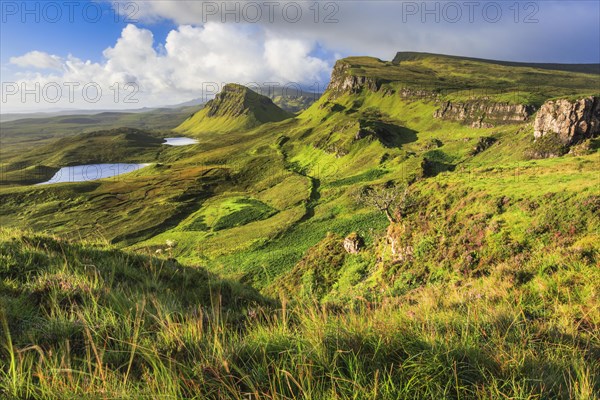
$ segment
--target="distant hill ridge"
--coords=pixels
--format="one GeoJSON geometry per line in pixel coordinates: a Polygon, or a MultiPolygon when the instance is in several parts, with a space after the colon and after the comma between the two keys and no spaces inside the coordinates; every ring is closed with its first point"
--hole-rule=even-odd
{"type": "Polygon", "coordinates": [[[420,52],[398,52],[392,61],[393,64],[398,64],[404,61],[415,61],[430,57],[448,58],[457,60],[474,61],[500,65],[504,66],[521,67],[527,67],[551,70],[595,74],[600,74],[600,63],[578,64],[548,63],[537,63],[519,62],[495,60],[469,57],[420,52]]]}

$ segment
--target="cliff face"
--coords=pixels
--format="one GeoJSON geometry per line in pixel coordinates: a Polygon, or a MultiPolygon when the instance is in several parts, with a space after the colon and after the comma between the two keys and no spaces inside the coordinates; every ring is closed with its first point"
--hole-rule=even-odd
{"type": "Polygon", "coordinates": [[[534,124],[534,135],[536,140],[549,135],[556,135],[560,141],[564,146],[569,146],[581,140],[599,135],[600,133],[600,97],[589,97],[573,101],[564,99],[552,101],[548,101],[542,105],[536,117],[534,124]]]}
{"type": "Polygon", "coordinates": [[[517,105],[506,103],[496,103],[482,100],[480,101],[475,100],[462,103],[444,102],[440,108],[434,113],[434,117],[444,119],[458,121],[469,124],[475,128],[485,128],[492,127],[496,125],[524,122],[534,113],[535,109],[532,105],[517,105]]]}
{"type": "Polygon", "coordinates": [[[386,96],[397,94],[403,98],[412,99],[436,99],[438,94],[432,91],[407,87],[399,89],[386,88],[382,89],[382,85],[388,81],[384,79],[369,76],[355,75],[349,70],[353,67],[348,62],[341,60],[335,63],[332,73],[331,79],[326,92],[331,94],[334,98],[342,94],[347,93],[351,94],[360,92],[365,89],[369,91],[376,92],[381,90],[383,95],[386,96]]]}
{"type": "Polygon", "coordinates": [[[377,91],[380,89],[382,82],[376,78],[364,76],[354,75],[350,73],[351,65],[342,60],[341,61],[337,61],[333,69],[330,82],[327,88],[327,92],[333,95],[334,97],[343,93],[357,93],[366,88],[371,91],[377,91]]]}

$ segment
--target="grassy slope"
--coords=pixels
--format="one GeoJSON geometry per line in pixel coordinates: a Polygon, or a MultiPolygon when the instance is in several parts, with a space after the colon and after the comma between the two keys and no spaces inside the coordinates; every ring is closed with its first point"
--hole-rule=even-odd
{"type": "MultiPolygon", "coordinates": [[[[348,398],[352,393],[360,397],[399,398],[431,397],[440,398],[590,398],[599,387],[597,298],[599,153],[528,162],[524,153],[532,141],[532,126],[524,124],[478,129],[431,118],[438,105],[433,99],[407,99],[365,91],[351,95],[325,96],[296,118],[222,135],[198,135],[199,145],[160,152],[156,166],[135,173],[122,182],[104,182],[37,188],[2,188],[3,224],[35,227],[74,236],[99,234],[137,251],[156,251],[169,239],[178,242],[169,255],[188,265],[201,266],[252,285],[265,293],[314,302],[336,309],[352,306],[356,309],[338,315],[314,307],[265,311],[265,318],[248,323],[243,336],[228,328],[210,329],[202,337],[220,352],[209,360],[200,356],[203,342],[182,345],[183,358],[200,359],[209,376],[188,369],[186,362],[164,368],[164,389],[148,385],[154,395],[236,398],[242,391],[266,397],[282,394],[319,398],[348,398]],[[393,261],[383,238],[387,220],[354,201],[354,194],[366,185],[416,180],[412,189],[419,205],[396,230],[406,247],[411,247],[412,257],[404,262],[393,261]],[[367,248],[360,255],[328,259],[332,245],[339,251],[341,237],[355,230],[366,238],[367,248]],[[361,123],[385,128],[391,135],[354,140],[361,123]],[[476,155],[472,152],[483,136],[497,139],[490,148],[476,155]],[[423,171],[424,161],[436,166],[433,170],[423,171]]],[[[466,63],[479,87],[508,87],[531,72],[554,79],[548,89],[525,88],[527,93],[549,97],[559,94],[588,93],[589,83],[598,79],[579,74],[566,83],[562,72],[517,70],[509,77],[506,67],[466,63]],[[503,79],[483,80],[490,71],[503,79]],[[510,78],[516,80],[504,86],[500,81],[510,78]]],[[[395,75],[391,88],[418,83],[422,73],[439,67],[440,60],[412,61],[413,75],[371,59],[350,59],[361,70],[395,75]]],[[[458,64],[449,66],[447,80],[464,85],[468,80],[458,64]]],[[[116,388],[100,378],[93,387],[113,393],[142,390],[137,386],[116,388]]],[[[199,322],[193,318],[181,323],[185,327],[199,322]]]]}
{"type": "Polygon", "coordinates": [[[163,137],[187,118],[197,107],[183,107],[175,109],[159,109],[151,112],[131,113],[106,112],[93,115],[79,115],[26,119],[0,123],[0,185],[31,184],[49,180],[58,168],[67,165],[101,162],[136,162],[140,160],[153,160],[159,137],[163,137]],[[138,133],[150,133],[153,137],[125,135],[128,130],[133,134],[137,130],[152,130],[138,133]]]}
{"type": "MultiPolygon", "coordinates": [[[[123,252],[104,243],[85,240],[74,243],[55,237],[2,229],[0,235],[0,332],[2,368],[0,372],[0,395],[4,398],[88,398],[137,395],[164,393],[177,396],[181,389],[175,381],[176,371],[170,368],[203,354],[209,369],[216,354],[204,352],[212,347],[210,329],[233,328],[244,319],[246,308],[269,304],[256,291],[233,282],[224,281],[202,269],[186,267],[167,257],[170,250],[165,246],[165,258],[123,252]],[[206,332],[205,341],[196,340],[206,332]]],[[[192,365],[188,365],[181,371],[191,377],[197,373],[192,365]]]]}
{"type": "Polygon", "coordinates": [[[392,61],[392,63],[398,64],[404,61],[413,61],[430,57],[437,57],[447,59],[453,59],[463,61],[472,61],[512,67],[526,67],[540,69],[546,69],[556,71],[574,72],[590,74],[600,74],[600,64],[571,64],[549,63],[537,63],[515,62],[504,61],[473,58],[458,56],[418,52],[398,52],[392,61]]]}
{"type": "Polygon", "coordinates": [[[138,113],[118,112],[107,112],[90,115],[76,115],[26,119],[4,122],[0,123],[0,137],[2,145],[1,155],[10,154],[14,146],[38,146],[47,143],[52,140],[63,137],[71,137],[81,133],[86,133],[104,129],[108,130],[123,127],[128,127],[142,130],[147,129],[167,131],[177,126],[197,110],[200,106],[192,106],[173,109],[161,109],[138,113]]]}
{"type": "Polygon", "coordinates": [[[280,121],[291,117],[291,114],[276,106],[268,97],[260,95],[245,87],[235,84],[227,84],[215,98],[207,103],[204,108],[193,115],[176,128],[175,131],[186,134],[223,133],[235,131],[242,131],[250,129],[264,123],[280,121]]]}
{"type": "MultiPolygon", "coordinates": [[[[227,135],[199,135],[200,145],[165,151],[155,160],[165,165],[131,177],[127,183],[133,189],[125,193],[130,201],[114,203],[116,213],[102,212],[105,216],[101,220],[95,212],[85,213],[76,224],[70,223],[70,216],[46,218],[48,208],[33,203],[16,214],[8,207],[5,214],[9,224],[17,224],[25,219],[41,229],[60,226],[63,231],[89,232],[99,219],[102,232],[112,240],[126,237],[144,227],[148,218],[156,224],[150,235],[160,232],[160,221],[173,221],[164,225],[160,235],[141,245],[153,245],[171,237],[185,244],[177,255],[190,262],[214,264],[214,268],[224,268],[264,286],[269,280],[264,279],[264,271],[288,271],[307,249],[314,244],[330,229],[339,225],[338,233],[343,234],[360,227],[373,218],[353,202],[351,194],[365,184],[412,179],[423,175],[421,165],[424,159],[439,160],[440,172],[445,166],[470,170],[478,166],[501,164],[516,168],[524,161],[524,151],[532,140],[528,126],[505,126],[498,128],[472,129],[456,123],[430,118],[437,106],[434,101],[408,100],[395,96],[383,96],[379,93],[364,92],[357,94],[339,96],[334,101],[325,96],[297,118],[243,132],[233,132],[227,135]],[[202,218],[215,212],[221,202],[241,195],[255,198],[278,211],[266,219],[248,220],[248,224],[215,232],[203,228],[202,218]],[[390,143],[368,138],[357,141],[353,139],[361,120],[384,121],[396,135],[390,143]],[[474,157],[469,154],[481,138],[489,136],[499,139],[492,148],[474,157]],[[144,217],[123,227],[119,220],[125,215],[139,215],[137,210],[143,203],[154,206],[144,217]],[[203,180],[200,175],[214,167],[211,187],[190,191],[187,187],[203,180]],[[182,196],[190,200],[187,207],[176,206],[182,196]],[[147,193],[153,186],[167,184],[168,190],[157,188],[147,193]],[[220,196],[204,204],[203,197],[220,196]],[[177,178],[185,171],[186,180],[177,178]],[[156,210],[160,210],[161,218],[156,218],[156,210]]],[[[91,209],[105,209],[115,185],[102,185],[97,188],[83,183],[80,187],[65,185],[58,195],[51,195],[57,205],[75,210],[71,193],[78,193],[91,209]]],[[[34,199],[46,191],[59,192],[53,188],[43,188],[27,198],[34,199]]],[[[377,219],[376,229],[382,228],[385,221],[377,219]]]]}
{"type": "Polygon", "coordinates": [[[16,160],[27,165],[43,164],[47,166],[59,167],[80,164],[89,164],[105,162],[132,162],[143,159],[154,158],[154,154],[161,146],[163,139],[150,135],[146,132],[130,128],[118,128],[118,129],[81,134],[75,138],[64,138],[51,142],[47,145],[37,147],[30,151],[9,157],[4,158],[3,162],[10,164],[12,160],[16,160]]]}
{"type": "Polygon", "coordinates": [[[442,398],[545,398],[590,399],[598,388],[598,309],[591,307],[597,299],[598,269],[580,262],[567,267],[551,264],[532,273],[505,267],[477,279],[460,278],[452,283],[432,282],[378,304],[356,297],[353,309],[342,313],[326,308],[308,306],[272,307],[251,290],[166,259],[122,252],[103,244],[66,242],[56,238],[5,230],[0,232],[0,266],[1,336],[4,367],[0,372],[0,392],[12,398],[65,398],[144,397],[213,399],[274,398],[379,398],[383,399],[442,398]]]}

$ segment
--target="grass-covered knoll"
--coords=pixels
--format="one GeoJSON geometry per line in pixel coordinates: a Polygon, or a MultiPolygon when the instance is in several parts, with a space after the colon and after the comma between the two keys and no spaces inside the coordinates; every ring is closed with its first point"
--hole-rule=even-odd
{"type": "Polygon", "coordinates": [[[174,128],[196,111],[201,106],[190,106],[178,108],[149,110],[144,112],[107,112],[85,115],[71,115],[37,118],[29,118],[0,122],[0,138],[2,146],[0,150],[2,157],[15,151],[21,151],[23,147],[40,146],[58,138],[75,136],[79,134],[103,130],[108,130],[126,127],[143,130],[166,131],[174,128]]]}
{"type": "Polygon", "coordinates": [[[254,221],[266,219],[278,211],[256,199],[241,197],[232,197],[219,202],[217,198],[218,203],[204,209],[203,212],[195,213],[189,222],[184,224],[184,229],[191,231],[205,231],[209,229],[216,231],[244,225],[254,221]]]}
{"type": "Polygon", "coordinates": [[[222,168],[192,167],[184,169],[174,168],[170,165],[157,164],[134,172],[106,180],[75,183],[64,183],[31,187],[9,188],[0,190],[0,200],[2,204],[0,215],[3,226],[25,226],[40,231],[59,233],[68,237],[102,237],[108,240],[126,243],[151,237],[175,225],[201,204],[207,198],[213,195],[219,183],[227,182],[228,172],[222,168]]]}
{"type": "Polygon", "coordinates": [[[255,199],[240,199],[235,202],[235,206],[239,206],[239,208],[221,217],[215,221],[213,228],[215,230],[220,230],[245,225],[250,222],[251,222],[267,218],[277,211],[255,199]]]}
{"type": "Polygon", "coordinates": [[[37,146],[25,153],[3,158],[3,162],[10,164],[12,160],[17,160],[21,164],[39,164],[52,167],[60,167],[74,165],[117,162],[133,162],[154,159],[164,140],[143,131],[131,128],[117,128],[117,129],[85,133],[72,137],[58,139],[42,146],[37,146]]]}
{"type": "Polygon", "coordinates": [[[235,84],[226,84],[221,92],[216,95],[214,99],[206,103],[204,107],[181,124],[176,130],[178,132],[194,134],[217,132],[218,133],[247,130],[264,123],[281,121],[292,116],[289,112],[285,111],[274,104],[270,98],[259,94],[241,85],[235,84]]]}
{"type": "MultiPolygon", "coordinates": [[[[139,398],[196,399],[295,398],[330,399],[370,398],[387,399],[442,398],[464,399],[519,398],[593,399],[599,388],[598,339],[597,268],[583,262],[514,274],[510,268],[499,268],[477,277],[466,275],[443,284],[441,279],[401,293],[381,303],[355,298],[354,306],[345,311],[309,305],[272,304],[241,285],[219,279],[202,270],[185,266],[167,258],[174,244],[164,245],[164,255],[158,258],[119,251],[101,243],[69,242],[53,237],[3,230],[0,234],[0,343],[0,393],[7,398],[139,398]]],[[[309,253],[304,266],[315,261],[309,253]]],[[[354,263],[359,276],[361,262],[354,263]]]]}

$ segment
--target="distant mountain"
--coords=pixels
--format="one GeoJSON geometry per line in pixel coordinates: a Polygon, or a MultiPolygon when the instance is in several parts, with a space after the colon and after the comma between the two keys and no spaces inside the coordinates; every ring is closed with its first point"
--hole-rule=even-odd
{"type": "Polygon", "coordinates": [[[316,92],[310,88],[304,87],[260,87],[256,88],[252,87],[252,90],[260,94],[268,97],[279,107],[291,113],[298,113],[305,110],[321,97],[322,93],[320,92],[316,92]]]}
{"type": "Polygon", "coordinates": [[[172,105],[168,105],[157,107],[146,107],[131,109],[100,109],[96,110],[82,109],[63,109],[49,110],[41,112],[17,113],[0,113],[0,123],[29,119],[47,119],[66,116],[80,116],[121,115],[139,114],[153,112],[159,114],[172,113],[181,110],[189,109],[193,106],[196,110],[205,102],[201,99],[194,99],[183,103],[172,105]]]}
{"type": "Polygon", "coordinates": [[[175,131],[186,133],[221,132],[229,132],[235,130],[246,130],[268,122],[277,122],[292,117],[292,114],[275,105],[271,99],[255,92],[244,86],[236,84],[226,84],[221,92],[216,95],[214,99],[206,103],[205,107],[190,117],[179,126],[175,131]]]}
{"type": "Polygon", "coordinates": [[[165,106],[164,106],[160,108],[175,109],[185,107],[200,106],[206,103],[206,101],[200,98],[196,98],[191,100],[173,105],[165,106]]]}
{"type": "MultiPolygon", "coordinates": [[[[84,110],[70,109],[68,110],[46,111],[42,112],[22,113],[0,113],[0,122],[10,122],[19,120],[42,119],[47,119],[65,116],[76,116],[81,115],[90,116],[114,111],[108,110],[84,110]]],[[[135,110],[136,111],[122,111],[122,113],[144,112],[135,110]]]]}

